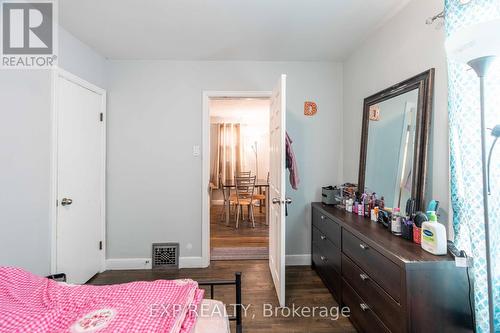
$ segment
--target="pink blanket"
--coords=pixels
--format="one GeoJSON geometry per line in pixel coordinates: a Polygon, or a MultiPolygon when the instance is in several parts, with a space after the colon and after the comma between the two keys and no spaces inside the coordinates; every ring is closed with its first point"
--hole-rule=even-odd
{"type": "Polygon", "coordinates": [[[108,286],[68,285],[37,276],[18,268],[0,267],[0,333],[69,332],[75,333],[92,332],[111,332],[115,333],[148,332],[189,333],[194,326],[196,321],[196,309],[202,300],[204,292],[193,280],[159,280],[151,282],[135,282],[108,286]]]}

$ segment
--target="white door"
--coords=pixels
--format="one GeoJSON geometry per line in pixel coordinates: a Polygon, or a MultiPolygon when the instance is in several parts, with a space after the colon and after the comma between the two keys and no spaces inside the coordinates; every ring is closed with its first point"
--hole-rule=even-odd
{"type": "Polygon", "coordinates": [[[285,305],[285,209],[287,202],[285,195],[285,143],[286,127],[285,123],[286,107],[286,75],[282,75],[272,94],[271,100],[270,125],[270,192],[271,204],[269,210],[270,223],[269,238],[269,264],[273,280],[279,301],[281,307],[285,305]]]}
{"type": "Polygon", "coordinates": [[[99,89],[92,90],[85,84],[58,75],[56,80],[57,142],[57,214],[56,237],[56,271],[60,273],[66,273],[68,282],[77,284],[84,283],[101,270],[101,266],[104,229],[104,171],[104,127],[101,114],[103,110],[105,93],[99,89]]]}

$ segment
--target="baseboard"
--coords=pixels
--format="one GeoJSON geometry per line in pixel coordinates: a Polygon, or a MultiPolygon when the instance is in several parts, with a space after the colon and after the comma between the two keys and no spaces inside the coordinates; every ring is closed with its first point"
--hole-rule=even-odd
{"type": "Polygon", "coordinates": [[[207,267],[203,265],[203,258],[201,257],[180,257],[179,260],[179,264],[180,268],[202,268],[207,267]]]}
{"type": "Polygon", "coordinates": [[[311,265],[311,255],[309,254],[301,254],[299,255],[286,255],[286,266],[307,266],[311,265]]]}
{"type": "MultiPolygon", "coordinates": [[[[151,269],[151,258],[111,258],[106,260],[106,270],[128,270],[151,269]]],[[[301,255],[286,255],[286,266],[307,266],[311,264],[311,254],[303,254],[301,255]]],[[[204,268],[203,259],[202,257],[179,257],[179,268],[204,268]]]]}
{"type": "MultiPolygon", "coordinates": [[[[106,260],[106,270],[129,270],[152,269],[151,258],[117,258],[115,259],[111,258],[106,260]]],[[[179,257],[179,268],[203,268],[203,262],[202,257],[179,257]]]]}

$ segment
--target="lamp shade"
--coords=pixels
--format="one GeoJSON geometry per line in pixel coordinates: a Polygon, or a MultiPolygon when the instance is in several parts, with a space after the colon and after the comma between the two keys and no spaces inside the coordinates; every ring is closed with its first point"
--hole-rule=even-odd
{"type": "Polygon", "coordinates": [[[445,44],[448,56],[451,59],[459,62],[466,63],[478,58],[490,56],[496,56],[500,55],[500,19],[497,19],[472,25],[457,31],[447,38],[445,44]]]}

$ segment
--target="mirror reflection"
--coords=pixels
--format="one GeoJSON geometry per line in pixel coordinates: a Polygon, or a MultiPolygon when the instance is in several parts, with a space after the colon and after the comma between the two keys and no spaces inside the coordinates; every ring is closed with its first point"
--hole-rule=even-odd
{"type": "Polygon", "coordinates": [[[378,197],[384,196],[386,207],[402,207],[412,196],[412,186],[415,139],[417,116],[418,88],[405,93],[369,106],[368,138],[365,177],[365,187],[368,191],[377,193],[378,197]]]}

